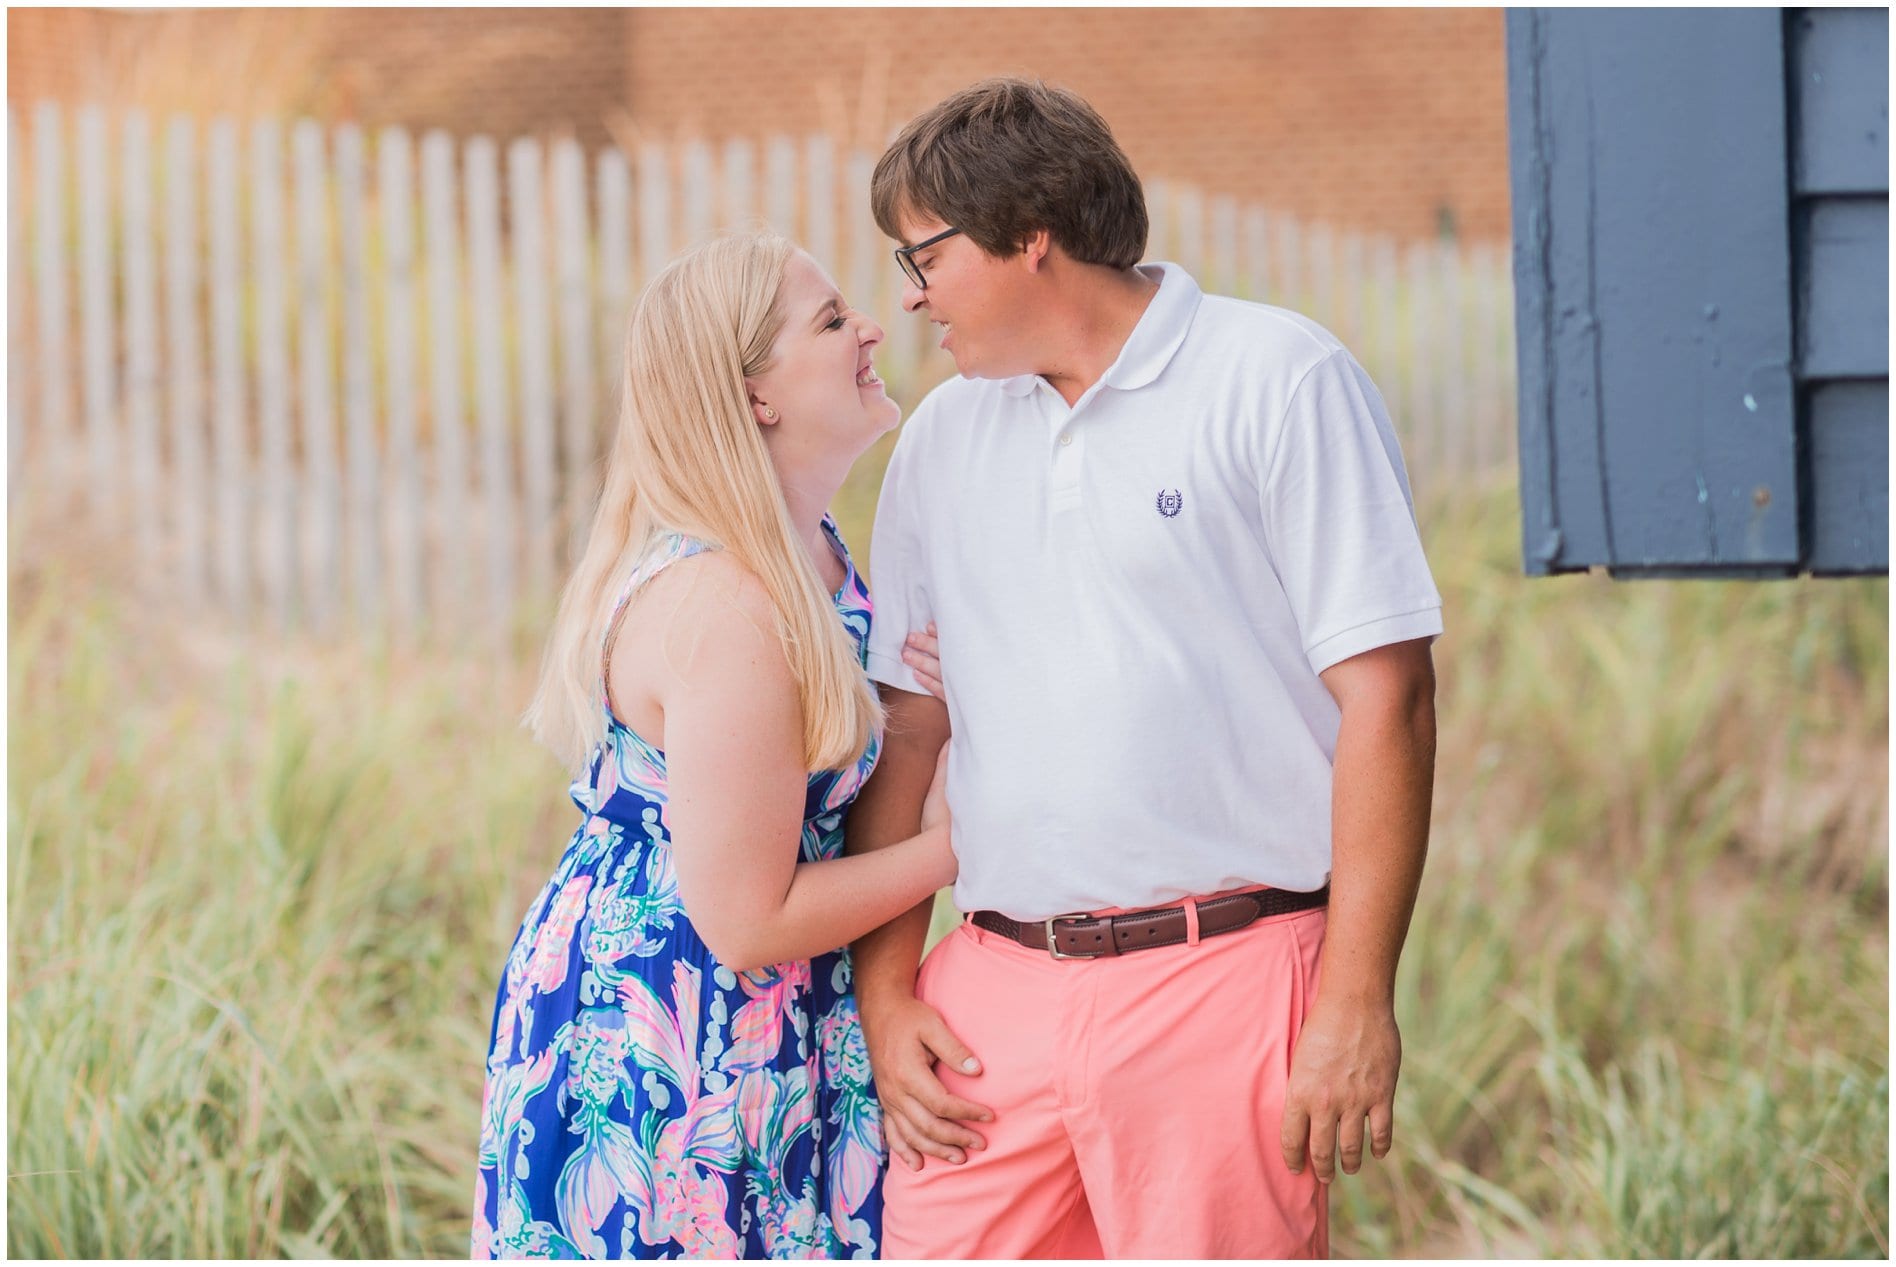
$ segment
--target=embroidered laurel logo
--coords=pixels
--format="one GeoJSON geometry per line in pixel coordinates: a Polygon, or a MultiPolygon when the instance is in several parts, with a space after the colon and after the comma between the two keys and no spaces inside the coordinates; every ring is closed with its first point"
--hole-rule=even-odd
{"type": "Polygon", "coordinates": [[[1182,494],[1177,490],[1162,490],[1157,494],[1156,507],[1161,516],[1168,518],[1177,517],[1182,507],[1182,494]]]}

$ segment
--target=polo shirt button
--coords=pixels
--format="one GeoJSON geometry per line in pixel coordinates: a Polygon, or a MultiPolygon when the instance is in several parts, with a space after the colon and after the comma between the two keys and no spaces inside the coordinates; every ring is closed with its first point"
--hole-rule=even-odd
{"type": "Polygon", "coordinates": [[[1070,432],[1065,432],[1060,435],[1059,440],[1060,445],[1065,446],[1070,445],[1072,441],[1072,436],[1070,432]]]}

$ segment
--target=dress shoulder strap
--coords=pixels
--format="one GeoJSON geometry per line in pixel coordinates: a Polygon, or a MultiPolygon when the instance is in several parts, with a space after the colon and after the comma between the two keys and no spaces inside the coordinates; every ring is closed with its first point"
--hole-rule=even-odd
{"type": "Polygon", "coordinates": [[[630,572],[614,604],[602,641],[600,664],[600,693],[602,701],[607,698],[605,684],[612,650],[623,622],[625,612],[631,600],[641,588],[669,566],[685,558],[718,547],[701,539],[676,532],[665,532],[654,537],[630,572]]]}

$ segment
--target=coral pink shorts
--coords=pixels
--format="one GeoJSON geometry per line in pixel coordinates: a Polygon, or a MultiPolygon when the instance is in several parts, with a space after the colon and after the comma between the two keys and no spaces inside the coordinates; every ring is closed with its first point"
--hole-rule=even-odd
{"type": "Polygon", "coordinates": [[[1291,1054],[1316,986],[1326,915],[1321,908],[1265,919],[1235,933],[1100,960],[1058,961],[964,921],[922,963],[917,990],[984,1064],[979,1076],[937,1067],[948,1091],[992,1108],[996,1120],[974,1127],[988,1142],[959,1166],[929,1157],[919,1173],[892,1158],[885,1188],[885,1258],[1152,1258],[1327,1257],[1326,1196],[1311,1167],[1293,1176],[1283,1162],[1279,1139],[1291,1054]]]}

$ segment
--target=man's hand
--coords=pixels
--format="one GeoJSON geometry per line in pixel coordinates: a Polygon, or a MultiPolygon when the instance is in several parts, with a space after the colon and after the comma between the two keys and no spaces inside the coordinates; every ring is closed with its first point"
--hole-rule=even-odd
{"type": "Polygon", "coordinates": [[[924,1167],[924,1153],[960,1165],[965,1159],[965,1150],[985,1148],[985,1139],[959,1123],[993,1120],[990,1109],[950,1094],[933,1072],[938,1059],[971,1076],[980,1073],[980,1062],[948,1028],[937,1011],[912,995],[862,1004],[863,1026],[882,1110],[885,1135],[892,1153],[915,1171],[924,1167]]]}
{"type": "Polygon", "coordinates": [[[1339,1154],[1345,1174],[1355,1174],[1362,1164],[1364,1119],[1368,1117],[1372,1156],[1383,1159],[1393,1141],[1393,1100],[1400,1060],[1400,1038],[1394,1016],[1394,985],[1399,954],[1408,929],[1426,852],[1435,747],[1434,675],[1426,638],[1383,646],[1337,663],[1320,675],[1341,711],[1333,765],[1331,893],[1323,943],[1321,981],[1294,1051],[1279,1142],[1291,1173],[1301,1173],[1308,1159],[1321,1183],[1333,1182],[1339,1154]]]}
{"type": "Polygon", "coordinates": [[[1307,1155],[1320,1183],[1331,1184],[1339,1156],[1344,1174],[1356,1174],[1363,1159],[1363,1119],[1368,1118],[1371,1153],[1379,1160],[1386,1156],[1393,1142],[1393,1100],[1400,1061],[1400,1038],[1392,1008],[1382,1004],[1326,1003],[1319,997],[1303,1026],[1293,1058],[1280,1139],[1284,1159],[1292,1174],[1302,1174],[1307,1155]]]}

